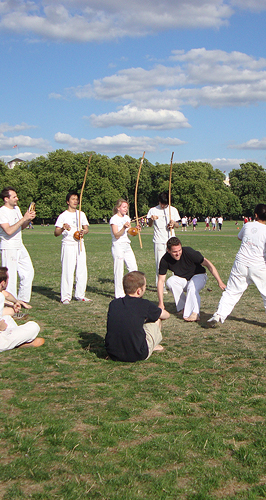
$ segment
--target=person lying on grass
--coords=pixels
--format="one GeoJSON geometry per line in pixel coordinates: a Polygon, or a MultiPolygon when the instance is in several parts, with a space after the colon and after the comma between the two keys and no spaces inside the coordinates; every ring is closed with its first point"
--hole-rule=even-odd
{"type": "Polygon", "coordinates": [[[36,338],[40,330],[39,326],[35,321],[30,321],[22,325],[18,326],[14,320],[10,315],[4,315],[4,305],[6,299],[10,300],[11,298],[15,299],[12,295],[5,291],[5,290],[8,285],[8,271],[6,267],[0,267],[0,352],[12,349],[16,347],[29,346],[38,347],[44,344],[44,338],[36,338]]]}
{"type": "Polygon", "coordinates": [[[169,318],[170,314],[164,308],[163,310],[148,300],[143,298],[146,288],[146,279],[144,273],[138,271],[134,271],[125,275],[123,279],[123,287],[126,295],[122,298],[114,299],[109,305],[107,320],[107,333],[105,339],[105,346],[108,354],[112,360],[131,362],[148,359],[151,355],[153,351],[162,351],[163,348],[160,343],[162,339],[161,330],[161,321],[169,318]]]}

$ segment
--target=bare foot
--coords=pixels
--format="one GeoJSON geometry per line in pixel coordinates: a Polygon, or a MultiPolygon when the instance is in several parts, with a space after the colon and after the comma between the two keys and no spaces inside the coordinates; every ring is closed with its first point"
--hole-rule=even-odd
{"type": "Polygon", "coordinates": [[[199,321],[200,318],[198,314],[194,312],[188,317],[184,317],[184,320],[188,322],[192,322],[199,321]]]}
{"type": "Polygon", "coordinates": [[[164,349],[165,348],[161,345],[159,344],[152,350],[155,351],[163,351],[164,349]]]}
{"type": "Polygon", "coordinates": [[[25,343],[22,344],[17,347],[30,347],[28,346],[39,347],[41,346],[45,343],[45,339],[40,337],[36,337],[33,341],[25,343]]]}

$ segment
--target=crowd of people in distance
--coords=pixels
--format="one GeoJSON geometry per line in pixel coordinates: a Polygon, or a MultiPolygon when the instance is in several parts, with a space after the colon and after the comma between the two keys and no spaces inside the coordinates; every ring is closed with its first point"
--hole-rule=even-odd
{"type": "MultiPolygon", "coordinates": [[[[200,293],[207,281],[207,270],[212,274],[223,293],[216,312],[208,321],[210,326],[223,323],[241,297],[249,284],[254,283],[261,295],[266,309],[266,204],[257,204],[253,221],[245,221],[238,235],[241,245],[234,262],[227,284],[223,282],[215,266],[207,257],[197,250],[188,246],[184,246],[174,232],[181,225],[181,231],[186,231],[190,223],[195,232],[198,218],[181,217],[175,206],[169,206],[168,192],[159,193],[158,204],[150,209],[143,223],[153,228],[153,241],[155,261],[155,280],[158,297],[158,306],[143,297],[146,289],[145,273],[139,271],[129,236],[141,230],[142,222],[135,228],[131,227],[131,220],[128,214],[128,201],[122,198],[117,201],[109,223],[111,232],[115,298],[109,304],[105,342],[106,349],[111,359],[130,362],[148,359],[154,351],[163,351],[161,328],[162,321],[168,319],[170,315],[165,309],[164,296],[169,290],[173,295],[177,312],[187,322],[200,321],[200,293]],[[124,265],[128,272],[124,277],[124,265]]],[[[0,209],[0,230],[2,265],[0,269],[0,352],[22,346],[38,347],[44,344],[44,339],[37,336],[41,328],[36,322],[30,321],[18,326],[14,319],[27,319],[22,312],[22,307],[29,311],[34,270],[29,254],[22,241],[22,230],[28,227],[35,217],[35,208],[29,208],[23,216],[18,206],[18,197],[14,188],[6,187],[0,194],[4,204],[0,209]],[[17,293],[17,275],[20,280],[17,293]]],[[[62,236],[61,255],[61,303],[68,306],[71,302],[75,275],[75,285],[74,300],[86,303],[91,302],[85,295],[87,283],[87,268],[84,238],[89,232],[89,223],[84,212],[78,210],[79,194],[71,190],[66,197],[66,210],[59,215],[55,223],[54,236],[62,236]]],[[[207,217],[205,219],[205,230],[215,231],[218,223],[218,231],[222,231],[223,217],[207,217]]]]}

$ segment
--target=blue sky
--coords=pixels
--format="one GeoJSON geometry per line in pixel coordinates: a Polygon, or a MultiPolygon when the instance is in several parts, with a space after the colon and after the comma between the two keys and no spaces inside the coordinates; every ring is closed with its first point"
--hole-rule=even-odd
{"type": "Polygon", "coordinates": [[[152,162],[169,163],[172,151],[176,162],[203,160],[211,162],[214,167],[229,172],[241,163],[253,161],[266,168],[266,132],[265,128],[266,76],[266,0],[163,0],[136,0],[129,3],[121,0],[48,0],[44,1],[0,0],[0,23],[1,71],[0,158],[7,162],[17,156],[26,160],[60,148],[77,152],[92,150],[110,157],[128,154],[139,159],[146,150],[146,158],[152,162]]]}

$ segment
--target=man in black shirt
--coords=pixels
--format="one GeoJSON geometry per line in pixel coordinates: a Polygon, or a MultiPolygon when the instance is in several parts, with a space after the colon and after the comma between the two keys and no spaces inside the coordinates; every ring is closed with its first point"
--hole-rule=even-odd
{"type": "Polygon", "coordinates": [[[189,247],[182,247],[181,241],[175,237],[171,237],[167,243],[167,252],[162,258],[160,262],[158,283],[157,287],[159,302],[158,307],[164,309],[163,296],[163,288],[166,276],[167,270],[171,271],[175,274],[167,280],[167,286],[173,293],[178,313],[183,310],[183,317],[185,321],[195,321],[199,320],[200,306],[200,297],[199,292],[205,286],[207,279],[207,275],[204,266],[210,271],[217,281],[220,288],[223,290],[227,287],[222,281],[215,266],[200,253],[189,247]]]}
{"type": "Polygon", "coordinates": [[[162,351],[163,347],[159,344],[162,339],[161,330],[161,320],[169,318],[170,314],[163,308],[163,310],[148,300],[142,298],[146,289],[146,281],[144,273],[138,271],[134,271],[125,275],[123,279],[123,285],[126,297],[114,299],[109,305],[107,321],[107,333],[105,339],[105,347],[111,359],[120,361],[133,362],[146,359],[151,355],[153,351],[162,351]]]}

